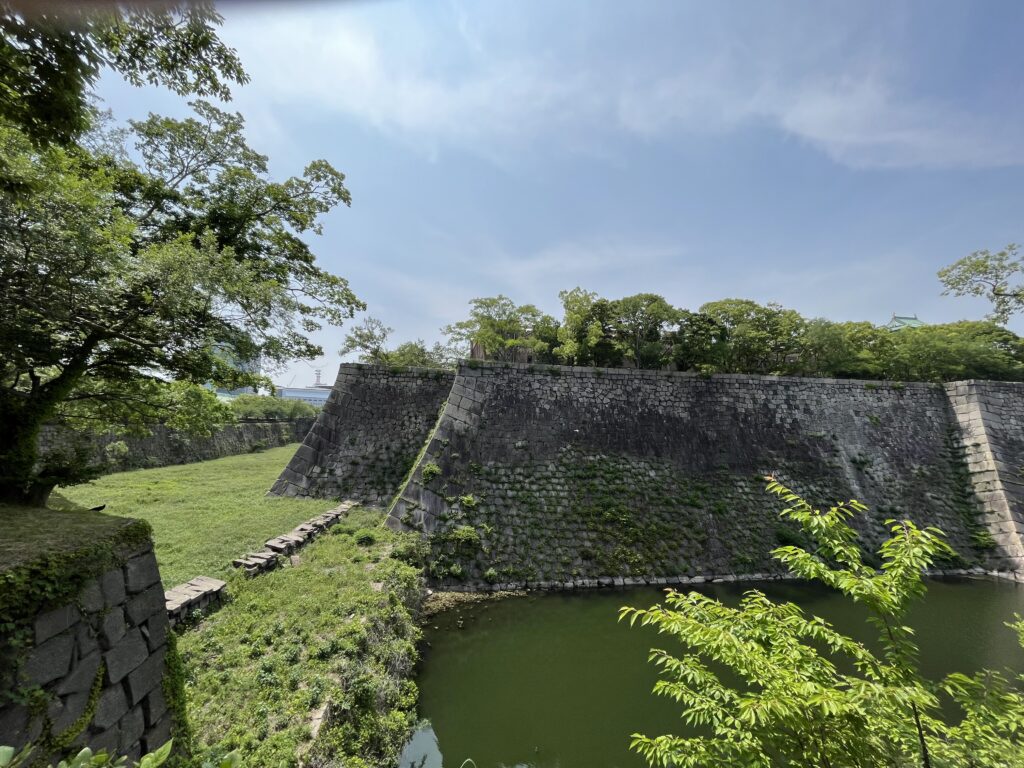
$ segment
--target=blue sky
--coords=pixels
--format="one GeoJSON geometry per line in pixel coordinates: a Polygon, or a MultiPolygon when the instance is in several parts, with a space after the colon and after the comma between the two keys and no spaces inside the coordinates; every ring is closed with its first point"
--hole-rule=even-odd
{"type": "MultiPolygon", "coordinates": [[[[269,156],[275,175],[298,173],[307,161],[323,156],[346,174],[353,207],[331,212],[314,247],[323,266],[347,278],[370,312],[396,330],[392,341],[439,339],[441,325],[463,318],[470,298],[502,293],[560,316],[558,290],[579,285],[611,298],[650,290],[685,308],[728,296],[780,302],[810,316],[885,322],[894,311],[937,323],[983,315],[984,303],[942,296],[936,270],[973,251],[1024,239],[1024,51],[1019,44],[1024,5],[1018,2],[678,2],[366,0],[359,2],[224,4],[221,37],[237,49],[253,82],[235,91],[232,107],[245,115],[250,143],[269,156]]],[[[136,89],[107,76],[99,92],[118,118],[187,113],[183,99],[155,89],[136,89]]],[[[327,355],[273,374],[278,383],[308,384],[317,366],[332,380],[345,330],[330,329],[319,336],[327,355]]]]}

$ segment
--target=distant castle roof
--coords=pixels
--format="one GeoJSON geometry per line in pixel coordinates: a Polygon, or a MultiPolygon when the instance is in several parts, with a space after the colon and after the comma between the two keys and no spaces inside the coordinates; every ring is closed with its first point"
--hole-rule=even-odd
{"type": "Polygon", "coordinates": [[[924,321],[919,320],[917,316],[898,316],[893,314],[892,319],[884,327],[892,331],[897,331],[906,328],[912,328],[921,327],[925,325],[924,321]]]}

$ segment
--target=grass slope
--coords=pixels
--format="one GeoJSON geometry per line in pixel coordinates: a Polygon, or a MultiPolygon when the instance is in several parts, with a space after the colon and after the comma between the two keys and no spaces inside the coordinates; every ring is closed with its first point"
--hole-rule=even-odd
{"type": "Polygon", "coordinates": [[[383,513],[359,509],[301,552],[300,563],[248,580],[235,576],[230,586],[233,600],[178,639],[187,675],[189,717],[196,740],[197,765],[239,748],[247,767],[306,765],[393,766],[412,724],[417,692],[411,677],[419,631],[414,620],[420,598],[420,570],[394,557],[416,549],[410,534],[397,534],[379,527],[383,513]],[[312,723],[317,716],[325,717],[316,740],[312,735],[312,723]]]}
{"type": "Polygon", "coordinates": [[[295,444],[257,453],[234,456],[198,463],[118,473],[105,476],[89,484],[64,489],[50,502],[55,506],[93,507],[105,503],[107,514],[145,519],[152,526],[156,552],[164,584],[168,588],[200,575],[226,578],[232,570],[230,561],[242,553],[261,548],[266,540],[287,531],[331,506],[331,501],[266,497],[265,493],[296,450],[295,444]]]}

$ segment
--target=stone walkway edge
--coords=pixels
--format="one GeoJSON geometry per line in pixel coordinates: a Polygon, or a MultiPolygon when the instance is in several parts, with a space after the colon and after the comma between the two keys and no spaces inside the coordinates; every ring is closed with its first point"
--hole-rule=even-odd
{"type": "MultiPolygon", "coordinates": [[[[281,556],[290,555],[313,540],[344,517],[356,505],[356,501],[346,500],[335,507],[297,526],[290,532],[268,540],[263,551],[250,553],[231,562],[235,568],[244,568],[247,576],[252,577],[273,569],[279,565],[281,556]]],[[[220,605],[226,593],[226,582],[206,576],[199,576],[186,583],[176,586],[165,592],[165,606],[171,626],[183,621],[195,611],[214,608],[220,605]]]]}

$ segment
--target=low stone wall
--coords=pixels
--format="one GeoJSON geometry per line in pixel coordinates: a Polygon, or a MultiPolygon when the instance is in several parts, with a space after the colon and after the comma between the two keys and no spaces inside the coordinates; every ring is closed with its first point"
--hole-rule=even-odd
{"type": "Polygon", "coordinates": [[[123,553],[119,563],[97,576],[87,580],[74,598],[37,616],[31,624],[29,643],[13,673],[22,701],[0,698],[0,744],[19,747],[32,743],[42,750],[38,756],[60,755],[81,746],[135,758],[164,744],[173,735],[175,722],[163,686],[168,649],[168,620],[158,567],[150,541],[123,553]]]}
{"type": "MultiPolygon", "coordinates": [[[[110,434],[96,435],[87,440],[86,447],[93,453],[95,464],[105,464],[108,472],[186,464],[300,442],[304,439],[315,420],[311,417],[292,420],[242,421],[222,428],[209,437],[191,435],[156,425],[149,436],[121,436],[110,434]],[[108,446],[122,441],[127,448],[127,452],[108,450],[108,446]]],[[[40,439],[41,454],[69,451],[82,442],[82,438],[56,425],[47,425],[43,429],[40,439]]]]}
{"type": "Polygon", "coordinates": [[[295,455],[271,490],[273,495],[349,499],[372,504],[389,503],[397,492],[435,424],[454,379],[453,371],[410,368],[399,369],[357,364],[342,364],[329,399],[295,455]]]}

